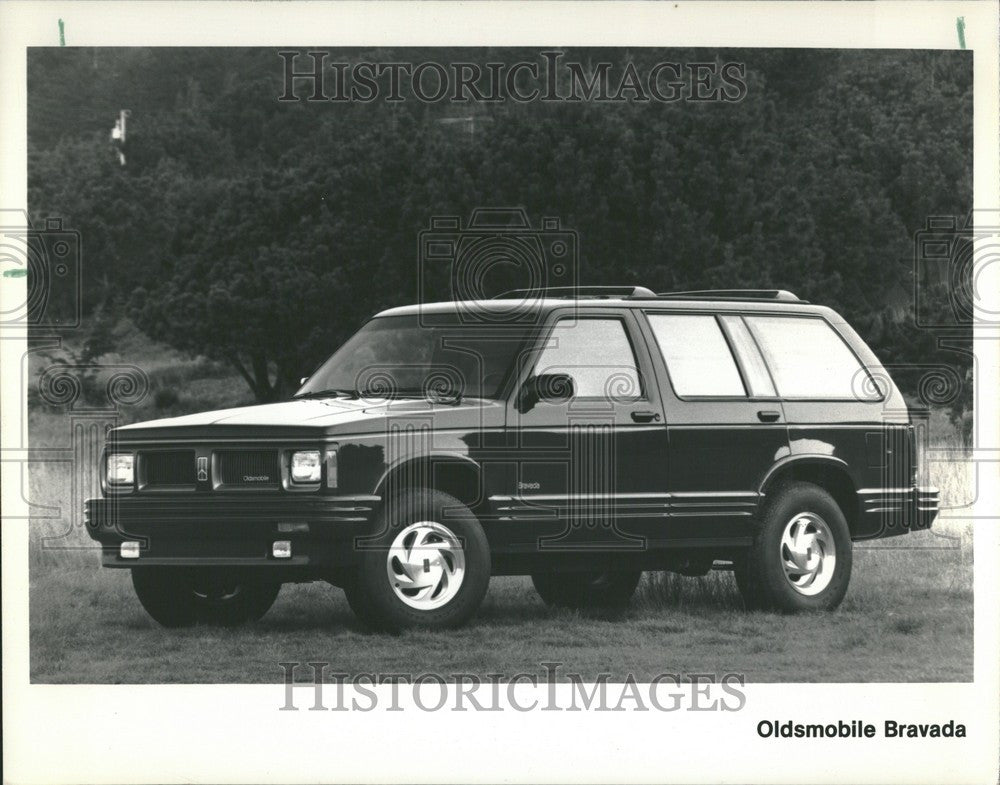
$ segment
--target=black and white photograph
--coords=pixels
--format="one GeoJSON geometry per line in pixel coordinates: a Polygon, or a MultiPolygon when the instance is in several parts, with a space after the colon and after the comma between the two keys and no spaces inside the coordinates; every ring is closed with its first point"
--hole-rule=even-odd
{"type": "Polygon", "coordinates": [[[989,782],[997,780],[998,306],[997,8],[983,2],[881,3],[234,3],[6,4],[0,76],[6,84],[1,232],[5,747],[10,782],[322,781],[989,782]]]}

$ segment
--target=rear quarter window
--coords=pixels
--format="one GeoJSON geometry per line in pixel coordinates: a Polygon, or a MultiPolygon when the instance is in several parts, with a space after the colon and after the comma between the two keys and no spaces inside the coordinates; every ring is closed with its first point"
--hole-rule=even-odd
{"type": "Polygon", "coordinates": [[[816,317],[746,316],[745,320],[753,334],[769,367],[779,396],[794,399],[858,400],[866,401],[880,400],[881,396],[871,381],[867,371],[843,339],[826,320],[816,317]]]}

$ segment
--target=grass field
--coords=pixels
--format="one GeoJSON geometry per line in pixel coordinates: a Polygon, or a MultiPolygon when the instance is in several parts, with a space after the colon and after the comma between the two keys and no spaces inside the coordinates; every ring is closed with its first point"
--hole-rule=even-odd
{"type": "Polygon", "coordinates": [[[45,567],[33,571],[31,581],[31,674],[33,683],[179,683],[279,682],[283,677],[278,661],[330,661],[332,673],[496,673],[539,672],[541,661],[565,662],[563,670],[593,677],[606,671],[616,681],[631,673],[640,680],[661,672],[741,672],[752,682],[925,681],[962,681],[972,679],[972,553],[966,536],[955,550],[858,548],[852,586],[842,607],[832,614],[789,616],[743,612],[731,575],[717,572],[701,579],[647,573],[631,609],[618,618],[550,610],[536,597],[528,578],[495,578],[479,617],[468,628],[442,633],[371,634],[358,628],[341,591],[325,584],[285,585],[273,609],[256,625],[233,631],[206,627],[167,631],[148,618],[133,595],[128,573],[80,565],[65,569],[45,567]]]}
{"type": "MultiPolygon", "coordinates": [[[[552,610],[543,605],[526,578],[495,578],[480,614],[466,629],[441,633],[371,634],[358,627],[340,590],[323,584],[285,585],[273,609],[258,624],[234,631],[202,627],[178,631],[163,630],[148,618],[133,594],[127,571],[103,570],[79,522],[67,515],[95,490],[74,477],[72,461],[34,464],[28,479],[32,503],[62,507],[68,514],[30,524],[30,617],[31,679],[38,683],[204,683],[281,682],[280,661],[329,661],[330,672],[363,673],[539,673],[542,661],[564,662],[562,670],[592,678],[603,672],[620,681],[629,673],[640,680],[662,672],[740,672],[751,682],[970,681],[973,674],[973,554],[971,525],[944,525],[948,540],[927,532],[856,547],[852,583],[843,605],[832,614],[793,616],[744,612],[730,573],[714,572],[702,579],[647,572],[630,610],[615,618],[552,610]]],[[[246,397],[245,385],[217,365],[137,346],[132,351],[157,361],[141,363],[153,387],[149,398],[127,414],[135,420],[239,403],[246,397]],[[182,389],[181,396],[156,395],[162,389],[182,389]]],[[[930,480],[941,488],[944,505],[959,506],[968,501],[967,465],[954,463],[930,466],[930,480]]],[[[67,413],[34,406],[30,432],[33,447],[65,444],[67,413]]],[[[953,440],[945,417],[935,419],[933,439],[940,444],[953,440]]],[[[136,362],[122,339],[123,355],[112,360],[136,362]]]]}

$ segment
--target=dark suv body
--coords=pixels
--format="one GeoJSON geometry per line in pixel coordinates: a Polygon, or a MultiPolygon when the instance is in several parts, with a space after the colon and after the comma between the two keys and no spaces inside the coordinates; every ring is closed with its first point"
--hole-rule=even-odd
{"type": "Polygon", "coordinates": [[[130,425],[112,431],[105,459],[104,497],[87,501],[88,532],[103,545],[104,566],[130,568],[139,598],[154,617],[171,626],[201,620],[237,622],[263,615],[283,582],[325,580],[344,587],[355,612],[372,623],[391,627],[455,625],[475,613],[491,574],[531,574],[544,600],[563,605],[626,603],[643,570],[666,569],[693,575],[731,565],[748,606],[788,610],[836,607],[848,588],[852,541],[904,534],[929,527],[937,512],[937,492],[916,487],[916,442],[905,401],[871,350],[836,312],[776,290],[657,295],[638,287],[589,291],[523,293],[488,301],[455,302],[397,308],[379,314],[312,375],[293,400],[130,425]]]}

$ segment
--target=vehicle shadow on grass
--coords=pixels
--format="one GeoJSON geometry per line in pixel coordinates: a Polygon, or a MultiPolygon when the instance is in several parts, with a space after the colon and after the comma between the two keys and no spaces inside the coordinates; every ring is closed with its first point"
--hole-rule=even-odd
{"type": "MultiPolygon", "coordinates": [[[[495,578],[479,612],[461,631],[441,630],[444,635],[467,634],[481,627],[498,628],[545,622],[571,626],[588,623],[618,624],[652,619],[660,632],[671,632],[671,625],[662,621],[662,612],[682,615],[692,612],[714,614],[729,612],[745,613],[743,603],[734,585],[728,586],[726,574],[711,574],[703,578],[687,578],[668,573],[651,573],[645,576],[630,604],[622,608],[556,608],[545,605],[534,591],[528,578],[495,578]]],[[[354,616],[341,589],[322,583],[285,585],[273,609],[261,621],[232,630],[298,633],[314,632],[343,633],[393,637],[393,633],[374,629],[354,616]]],[[[135,600],[133,612],[117,616],[119,624],[124,630],[139,632],[161,628],[146,616],[135,600]]],[[[207,625],[197,625],[188,629],[196,632],[217,629],[207,625]]],[[[675,631],[682,632],[684,628],[678,625],[675,631]]],[[[421,634],[437,634],[422,630],[421,634]]]]}

